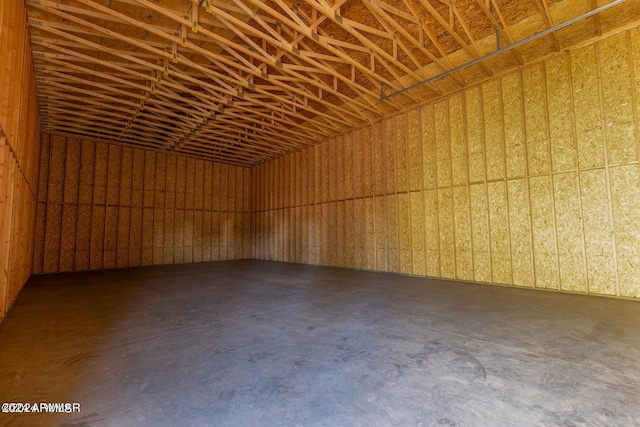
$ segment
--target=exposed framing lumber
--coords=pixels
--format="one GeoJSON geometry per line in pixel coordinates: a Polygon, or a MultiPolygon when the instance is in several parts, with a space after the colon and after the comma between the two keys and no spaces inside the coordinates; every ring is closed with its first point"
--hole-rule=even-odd
{"type": "MultiPolygon", "coordinates": [[[[554,26],[547,2],[547,0],[536,0],[536,3],[545,24],[548,29],[554,26]]],[[[553,32],[549,34],[549,38],[551,39],[553,47],[558,52],[561,48],[557,35],[553,32]]]]}
{"type": "MultiPolygon", "coordinates": [[[[429,99],[433,99],[493,75],[495,64],[504,62],[484,59],[491,39],[514,45],[523,34],[519,21],[523,19],[552,29],[553,23],[566,20],[549,0],[537,0],[526,5],[527,11],[514,7],[515,3],[492,0],[353,0],[300,0],[297,4],[283,0],[178,0],[171,2],[144,0],[113,0],[107,4],[93,0],[27,0],[30,31],[43,123],[61,133],[68,124],[68,131],[86,132],[93,118],[102,137],[171,150],[196,150],[205,156],[208,137],[214,151],[224,148],[229,159],[253,164],[322,141],[429,99]],[[478,70],[464,71],[458,67],[466,58],[477,59],[478,70]],[[380,86],[391,88],[402,96],[380,100],[380,86]],[[414,94],[403,89],[426,80],[426,90],[414,94]],[[451,70],[450,79],[439,81],[431,79],[451,70]],[[481,31],[473,24],[482,19],[481,31]]],[[[534,56],[522,45],[509,51],[520,66],[534,56]]],[[[561,33],[548,33],[554,51],[562,47],[561,33]]],[[[595,32],[602,33],[601,18],[594,16],[595,32]]]]}
{"type": "MultiPolygon", "coordinates": [[[[475,59],[481,56],[473,40],[470,45],[465,42],[461,36],[456,32],[451,23],[450,23],[438,13],[436,9],[430,4],[428,0],[419,0],[420,2],[425,8],[445,29],[459,44],[469,55],[471,59],[475,59]]],[[[481,60],[480,65],[488,76],[492,76],[493,73],[485,62],[481,60]]],[[[452,14],[455,9],[455,5],[450,1],[449,7],[452,14]]]]}
{"type": "MultiPolygon", "coordinates": [[[[497,6],[494,6],[500,22],[499,24],[489,9],[489,6],[482,0],[475,0],[477,5],[479,6],[485,15],[490,21],[494,27],[500,29],[498,36],[503,36],[509,44],[513,44],[514,40],[504,19],[497,6]]],[[[520,51],[518,48],[510,50],[520,65],[524,65],[524,60],[520,51]]]]}

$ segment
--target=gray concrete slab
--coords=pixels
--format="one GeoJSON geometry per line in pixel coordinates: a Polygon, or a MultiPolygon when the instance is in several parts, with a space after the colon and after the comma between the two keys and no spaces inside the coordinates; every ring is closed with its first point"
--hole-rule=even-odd
{"type": "Polygon", "coordinates": [[[640,426],[640,302],[508,288],[328,268],[257,261],[230,261],[32,277],[0,327],[0,402],[79,402],[82,412],[67,414],[0,414],[0,425],[77,426],[336,426],[446,425],[467,426],[640,426]]]}

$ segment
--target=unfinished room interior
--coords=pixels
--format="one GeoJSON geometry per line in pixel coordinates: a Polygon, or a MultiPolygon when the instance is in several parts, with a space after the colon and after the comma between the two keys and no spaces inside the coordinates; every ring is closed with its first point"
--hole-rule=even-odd
{"type": "Polygon", "coordinates": [[[640,426],[640,0],[0,0],[0,426],[640,426]]]}

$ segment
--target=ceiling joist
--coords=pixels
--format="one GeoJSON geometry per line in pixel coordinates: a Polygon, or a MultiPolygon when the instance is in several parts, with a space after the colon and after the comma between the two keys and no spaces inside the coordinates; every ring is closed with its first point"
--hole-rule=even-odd
{"type": "MultiPolygon", "coordinates": [[[[628,0],[626,9],[593,17],[593,25],[569,40],[553,26],[576,17],[580,0],[358,0],[82,0],[27,0],[43,130],[185,153],[232,164],[250,166],[337,135],[400,110],[459,89],[604,32],[639,10],[640,0],[628,0]],[[543,29],[549,46],[546,51],[520,43],[543,29]],[[379,100],[381,88],[396,91],[401,97],[379,100]],[[518,47],[499,53],[500,59],[489,54],[502,45],[518,47]],[[414,90],[406,90],[425,81],[429,83],[414,90]],[[459,66],[475,60],[468,69],[459,66]]],[[[603,4],[590,0],[591,11],[603,4]]]]}

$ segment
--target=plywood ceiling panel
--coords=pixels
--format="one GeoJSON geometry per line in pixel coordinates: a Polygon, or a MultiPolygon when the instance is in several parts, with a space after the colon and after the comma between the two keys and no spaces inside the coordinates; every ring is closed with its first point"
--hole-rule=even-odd
{"type": "Polygon", "coordinates": [[[184,153],[236,165],[253,165],[372,122],[388,114],[444,95],[630,23],[640,12],[640,0],[629,0],[607,11],[395,97],[380,102],[381,88],[391,94],[494,51],[500,46],[507,46],[608,3],[593,0],[94,0],[27,0],[43,130],[184,153]]]}

